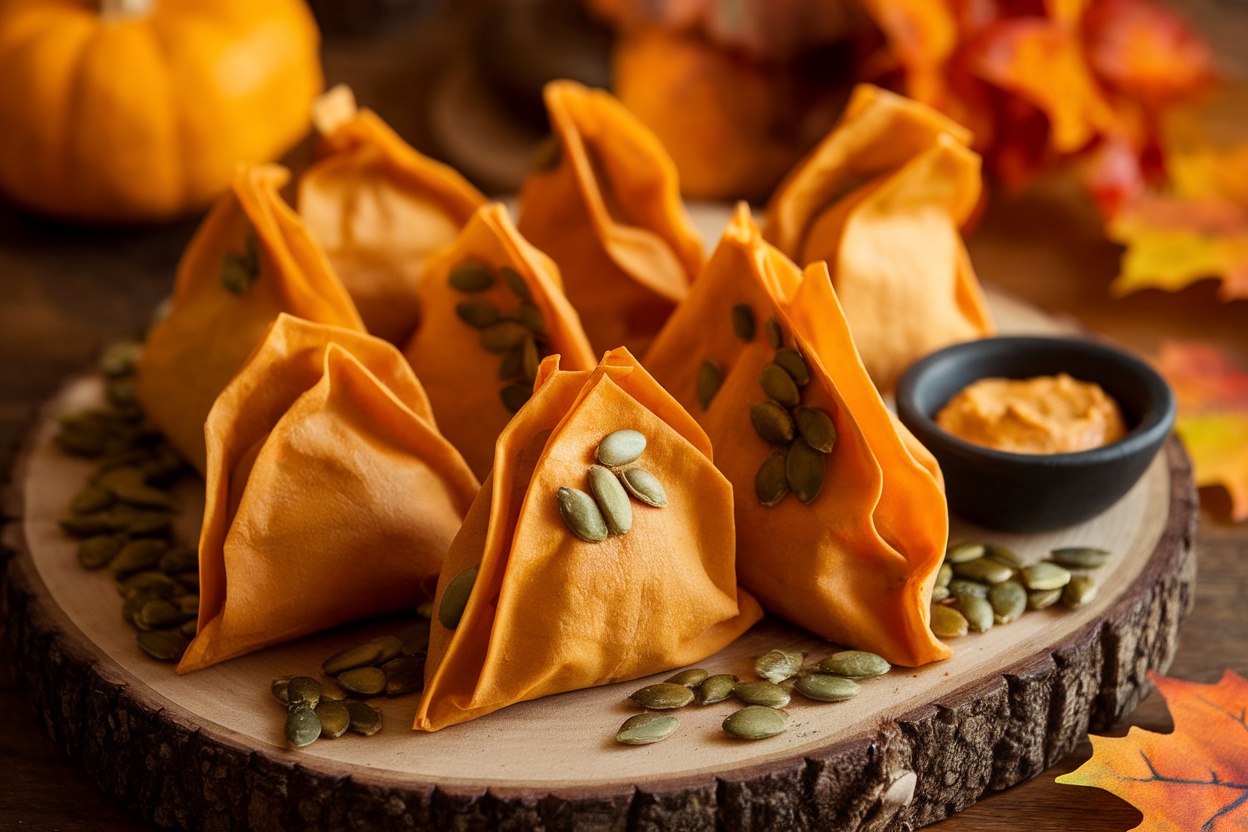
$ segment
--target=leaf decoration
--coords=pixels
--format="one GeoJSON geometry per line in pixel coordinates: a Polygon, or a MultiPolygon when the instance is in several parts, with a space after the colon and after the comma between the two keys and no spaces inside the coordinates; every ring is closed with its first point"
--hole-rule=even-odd
{"type": "Polygon", "coordinates": [[[1237,521],[1248,520],[1248,372],[1238,367],[1212,345],[1163,342],[1157,362],[1157,367],[1174,389],[1179,407],[1176,431],[1182,439],[1193,462],[1196,484],[1201,487],[1222,486],[1229,492],[1232,504],[1232,518],[1237,521]]]}
{"type": "Polygon", "coordinates": [[[1248,681],[1228,669],[1217,684],[1209,685],[1188,682],[1149,673],[1170,709],[1175,728],[1172,734],[1159,734],[1132,727],[1125,738],[1091,737],[1094,755],[1077,770],[1057,778],[1059,784],[1099,787],[1128,801],[1143,813],[1144,821],[1134,830],[1223,832],[1248,829],[1248,681]]]}

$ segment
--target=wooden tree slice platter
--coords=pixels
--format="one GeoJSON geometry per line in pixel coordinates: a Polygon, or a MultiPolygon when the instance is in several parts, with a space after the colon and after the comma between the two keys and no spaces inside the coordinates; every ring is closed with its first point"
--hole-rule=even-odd
{"type": "MultiPolygon", "coordinates": [[[[1149,690],[1146,672],[1168,668],[1193,593],[1196,502],[1188,461],[1172,438],[1133,490],[1101,516],[1078,526],[1043,534],[1018,535],[984,531],[954,520],[953,537],[999,541],[1032,561],[1061,545],[1098,545],[1116,554],[1096,575],[1102,593],[1084,609],[1030,612],[1016,622],[955,640],[952,660],[863,682],[863,693],[847,703],[821,704],[794,698],[788,732],[758,743],[734,741],[718,728],[731,703],[683,709],[678,734],[655,746],[623,747],[613,741],[620,723],[633,712],[627,694],[669,674],[527,702],[432,735],[408,731],[417,702],[413,696],[378,700],[387,728],[370,739],[351,735],[292,752],[283,740],[284,711],[268,691],[274,677],[316,672],[325,656],[398,625],[394,621],[365,623],[269,649],[182,677],[139,652],[110,576],[82,570],[75,559],[76,544],[56,526],[90,471],[90,463],[62,455],[53,444],[54,414],[97,402],[102,395],[98,378],[73,380],[47,408],[15,470],[3,541],[11,551],[4,598],[16,665],[50,734],[110,794],[159,824],[194,829],[536,829],[653,830],[912,829],[936,822],[987,794],[1030,778],[1065,756],[1087,732],[1105,729],[1133,708],[1149,690]]],[[[754,658],[776,647],[807,650],[816,658],[838,648],[770,618],[699,667],[751,678],[754,658]]],[[[990,292],[990,300],[1004,332],[1055,332],[1063,325],[1013,299],[990,292]]],[[[194,540],[203,492],[181,494],[185,537],[194,540]]]]}

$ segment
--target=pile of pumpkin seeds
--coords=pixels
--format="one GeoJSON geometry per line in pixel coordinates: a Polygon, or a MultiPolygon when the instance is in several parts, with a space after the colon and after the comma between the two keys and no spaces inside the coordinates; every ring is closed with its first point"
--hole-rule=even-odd
{"type": "Polygon", "coordinates": [[[588,469],[589,493],[570,486],[561,486],[557,492],[560,514],[568,528],[579,538],[588,542],[600,542],[610,535],[623,535],[631,529],[633,519],[630,497],[652,507],[661,508],[667,505],[666,491],[660,480],[644,467],[634,465],[646,448],[647,438],[638,431],[625,429],[612,432],[601,441],[594,454],[598,462],[588,469]]]}
{"type": "Polygon", "coordinates": [[[1098,586],[1088,572],[1103,565],[1111,555],[1107,550],[1083,546],[1064,547],[1052,550],[1046,560],[1026,566],[1010,548],[994,543],[956,542],[948,547],[933,590],[930,624],[933,634],[943,639],[962,636],[970,632],[981,632],[1016,620],[1028,611],[1045,609],[1060,603],[1071,610],[1089,604],[1097,596],[1098,586]]]}
{"type": "Polygon", "coordinates": [[[778,735],[787,729],[789,717],[784,708],[790,705],[794,690],[807,700],[824,703],[845,701],[859,694],[862,681],[884,675],[892,668],[884,658],[870,652],[853,650],[837,652],[808,667],[804,667],[807,658],[804,652],[776,649],[756,659],[754,669],[757,679],[744,681],[731,674],[711,674],[703,668],[693,668],[679,672],[664,682],[648,685],[634,692],[628,699],[647,710],[626,720],[616,734],[617,742],[627,745],[644,745],[660,741],[674,734],[680,722],[671,711],[696,703],[703,706],[734,699],[742,706],[724,718],[721,728],[730,735],[745,740],[758,740],[778,735]]]}
{"type": "Polygon", "coordinates": [[[331,739],[339,737],[348,731],[366,736],[375,734],[382,729],[382,713],[364,700],[379,695],[393,697],[421,691],[430,631],[428,618],[419,620],[398,634],[378,637],[335,653],[322,663],[321,672],[328,679],[323,681],[308,675],[285,676],[271,681],[271,693],[287,710],[285,732],[288,743],[294,748],[302,748],[322,737],[331,739]]]}
{"type": "Polygon", "coordinates": [[[195,632],[199,600],[198,556],[195,548],[175,539],[174,522],[176,507],[170,493],[176,483],[191,473],[184,460],[155,427],[146,422],[133,392],[133,376],[140,345],[128,343],[111,346],[102,354],[98,366],[105,379],[109,408],[61,414],[55,441],[67,453],[94,461],[96,470],[72,501],[69,515],[60,521],[61,529],[79,540],[76,558],[83,567],[94,570],[107,568],[115,579],[122,598],[122,617],[138,630],[137,643],[146,654],[163,661],[178,661],[195,632]]]}
{"type": "Polygon", "coordinates": [[[448,281],[452,288],[468,297],[456,305],[455,311],[460,320],[478,331],[479,345],[486,351],[500,356],[498,376],[503,385],[500,390],[500,400],[509,413],[515,414],[530,399],[540,360],[551,352],[544,318],[522,276],[513,267],[504,265],[496,270],[483,262],[470,261],[459,264],[451,270],[448,281]],[[497,285],[500,278],[518,302],[507,313],[483,294],[497,285]]]}

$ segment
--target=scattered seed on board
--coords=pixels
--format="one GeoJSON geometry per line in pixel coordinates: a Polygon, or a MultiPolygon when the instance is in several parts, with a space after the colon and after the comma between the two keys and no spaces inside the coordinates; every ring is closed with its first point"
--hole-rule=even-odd
{"type": "Polygon", "coordinates": [[[853,680],[843,676],[818,673],[814,673],[797,678],[794,688],[805,697],[819,701],[830,702],[844,701],[854,697],[861,691],[861,687],[853,680]]]}
{"type": "Polygon", "coordinates": [[[776,649],[768,652],[756,660],[754,667],[755,673],[763,679],[776,684],[796,675],[801,669],[805,658],[805,653],[797,651],[789,651],[776,649]]]}
{"type": "Polygon", "coordinates": [[[1071,609],[1076,609],[1092,602],[1098,594],[1098,588],[1095,582],[1089,575],[1077,575],[1072,577],[1070,581],[1062,590],[1062,604],[1071,609]]]}
{"type": "Polygon", "coordinates": [[[286,687],[287,706],[305,705],[310,708],[314,708],[319,702],[322,690],[320,683],[316,678],[301,675],[289,678],[286,687]]]}
{"type": "Polygon", "coordinates": [[[701,668],[690,668],[677,673],[665,680],[666,683],[682,685],[691,688],[696,688],[709,677],[709,673],[705,670],[701,668]]]}
{"type": "Polygon", "coordinates": [[[1106,550],[1089,547],[1064,547],[1050,551],[1050,557],[1053,562],[1068,569],[1092,569],[1102,567],[1112,554],[1106,550]]]}
{"type": "Polygon", "coordinates": [[[957,610],[947,606],[935,605],[931,607],[930,627],[934,635],[940,638],[949,638],[965,636],[969,630],[968,620],[957,610]]]}
{"type": "Polygon", "coordinates": [[[1022,579],[1025,586],[1030,590],[1050,590],[1063,588],[1071,579],[1071,572],[1056,564],[1047,562],[1041,562],[1026,566],[1022,571],[1022,579]]]}
{"type": "Polygon", "coordinates": [[[733,695],[746,705],[757,705],[775,708],[783,707],[789,704],[791,697],[789,691],[777,684],[766,680],[738,682],[734,688],[733,695]]]}
{"type": "Polygon", "coordinates": [[[384,691],[387,696],[395,696],[423,689],[425,662],[424,658],[404,657],[398,657],[385,662],[381,667],[385,677],[385,686],[384,691]]]}
{"type": "Polygon", "coordinates": [[[759,740],[775,736],[785,731],[788,724],[788,716],[783,711],[763,706],[747,706],[726,717],[722,724],[723,730],[733,736],[747,740],[759,740]]]}
{"type": "Polygon", "coordinates": [[[648,712],[628,717],[616,734],[616,741],[625,745],[645,745],[661,741],[672,735],[679,726],[679,719],[669,714],[648,712]]]}
{"type": "Polygon", "coordinates": [[[890,663],[879,655],[866,651],[851,650],[837,652],[820,661],[816,667],[819,672],[858,679],[872,678],[887,674],[891,669],[890,663]]]}
{"type": "Polygon", "coordinates": [[[945,559],[949,563],[954,564],[979,559],[985,555],[986,550],[983,544],[968,542],[951,543],[946,552],[945,559]]]}
{"type": "Polygon", "coordinates": [[[327,676],[335,676],[348,670],[369,665],[375,665],[381,661],[385,648],[383,644],[375,641],[369,641],[343,650],[331,656],[324,661],[320,670],[327,676]]]}
{"type": "Polygon", "coordinates": [[[739,680],[735,675],[725,674],[716,674],[709,677],[700,684],[697,689],[697,697],[699,702],[705,705],[723,701],[732,696],[734,688],[739,680]]]}
{"type": "Polygon", "coordinates": [[[1025,612],[1027,605],[1027,592],[1020,582],[1010,580],[996,584],[989,589],[988,600],[992,607],[996,624],[1006,624],[1015,621],[1025,612]]]}
{"type": "Polygon", "coordinates": [[[344,702],[331,700],[323,700],[315,707],[314,712],[320,723],[320,732],[319,736],[331,739],[338,738],[347,731],[350,725],[350,714],[344,702]]]}
{"type": "Polygon", "coordinates": [[[350,716],[349,730],[365,736],[371,736],[382,729],[382,716],[380,711],[367,703],[353,699],[347,699],[342,702],[347,709],[350,716]]]}
{"type": "Polygon", "coordinates": [[[960,577],[988,584],[996,584],[1010,579],[1014,573],[1014,569],[990,558],[985,557],[977,559],[957,562],[952,565],[954,574],[960,577]]]}
{"type": "Polygon", "coordinates": [[[287,718],[285,732],[288,743],[295,748],[307,747],[321,736],[321,723],[313,707],[301,704],[292,706],[287,718]]]}
{"type": "Polygon", "coordinates": [[[1027,605],[1028,610],[1041,610],[1052,606],[1060,600],[1064,589],[1058,588],[1049,590],[1037,590],[1028,592],[1027,605]]]}
{"type": "Polygon", "coordinates": [[[630,700],[643,707],[652,710],[665,710],[683,707],[693,702],[695,697],[694,692],[686,685],[667,682],[662,682],[643,687],[629,696],[630,700]]]}
{"type": "Polygon", "coordinates": [[[977,632],[984,632],[992,628],[994,624],[994,612],[990,602],[981,596],[965,594],[957,597],[954,607],[966,620],[970,630],[977,632]]]}

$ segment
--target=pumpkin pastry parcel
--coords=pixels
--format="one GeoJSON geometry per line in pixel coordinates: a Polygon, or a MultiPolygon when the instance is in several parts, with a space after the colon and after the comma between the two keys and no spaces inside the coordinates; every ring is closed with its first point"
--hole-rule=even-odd
{"type": "Polygon", "coordinates": [[[356,309],[319,246],[296,214],[277,192],[289,179],[288,170],[275,165],[241,166],[236,173],[232,192],[221,198],[198,229],[180,261],[170,311],[150,332],[137,364],[135,391],[149,418],[199,472],[205,471],[204,422],[216,398],[244,363],[278,313],[284,312],[312,321],[359,330],[364,329],[356,309]]]}
{"type": "Polygon", "coordinates": [[[624,349],[611,350],[593,371],[563,371],[556,355],[542,363],[533,398],[500,434],[494,466],[448,553],[435,600],[424,696],[414,722],[415,729],[434,731],[528,699],[640,677],[700,660],[724,648],[762,616],[758,603],[736,585],[734,528],[723,520],[731,511],[732,488],[712,463],[710,442],[697,424],[624,349]]]}
{"type": "Polygon", "coordinates": [[[556,140],[521,188],[518,228],[526,239],[553,258],[561,270],[568,298],[580,314],[591,343],[598,352],[623,346],[640,355],[686,292],[705,260],[701,243],[682,206],[675,166],[656,137],[609,94],[565,80],[549,83],[543,93],[556,140]]]}
{"type": "Polygon", "coordinates": [[[577,315],[563,293],[559,270],[554,263],[520,236],[501,203],[480,207],[453,245],[432,257],[418,293],[425,320],[404,350],[430,398],[434,412],[447,438],[458,448],[479,478],[490,472],[497,437],[511,417],[530,397],[540,360],[553,352],[561,355],[561,365],[568,370],[591,370],[597,363],[577,315]]]}
{"type": "Polygon", "coordinates": [[[353,298],[369,332],[401,347],[414,331],[420,317],[417,289],[428,255],[452,241],[485,197],[456,171],[414,150],[371,110],[357,108],[349,87],[339,85],[321,97],[314,108],[314,122],[322,138],[324,155],[298,179],[298,209],[313,236],[323,245],[333,266],[353,298]]]}
{"type": "Polygon", "coordinates": [[[200,605],[197,634],[177,667],[181,673],[356,619],[408,609],[431,597],[445,554],[477,492],[478,483],[457,451],[439,434],[423,390],[400,353],[384,341],[362,333],[280,315],[240,373],[221,394],[208,417],[205,515],[199,542],[200,605]]]}
{"type": "Polygon", "coordinates": [[[968,147],[971,137],[966,129],[927,106],[870,85],[857,86],[839,124],[786,178],[768,204],[763,236],[801,266],[821,259],[829,264],[833,283],[866,368],[880,389],[890,391],[905,368],[917,358],[949,344],[992,335],[996,331],[959,230],[973,212],[981,194],[980,157],[968,147]]]}
{"type": "Polygon", "coordinates": [[[687,402],[717,450],[715,463],[734,487],[740,582],[770,611],[838,644],[879,654],[893,664],[916,666],[949,656],[949,649],[932,636],[928,624],[931,593],[944,552],[949,522],[937,463],[888,411],[863,368],[823,263],[812,264],[804,273],[762,238],[743,204],[737,212],[690,295],[657,338],[644,363],[679,402],[687,402]]]}

